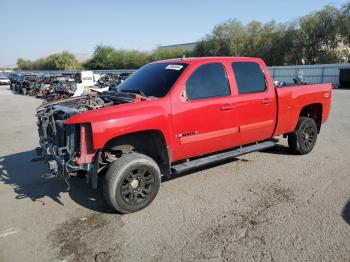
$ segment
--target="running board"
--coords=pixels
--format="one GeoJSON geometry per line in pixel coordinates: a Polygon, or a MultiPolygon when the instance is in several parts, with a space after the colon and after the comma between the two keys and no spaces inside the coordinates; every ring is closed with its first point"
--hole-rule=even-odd
{"type": "Polygon", "coordinates": [[[172,174],[175,174],[184,172],[211,164],[217,163],[237,157],[246,154],[257,151],[259,151],[276,146],[277,140],[273,139],[274,140],[269,140],[251,145],[246,146],[238,148],[233,150],[220,153],[213,155],[211,155],[197,159],[192,160],[172,166],[172,174]]]}

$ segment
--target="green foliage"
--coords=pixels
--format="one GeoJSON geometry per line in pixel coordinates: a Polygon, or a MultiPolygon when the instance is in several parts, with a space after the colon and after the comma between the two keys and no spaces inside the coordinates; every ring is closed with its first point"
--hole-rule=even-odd
{"type": "Polygon", "coordinates": [[[340,30],[341,30],[341,34],[345,37],[348,44],[350,44],[350,1],[342,7],[340,12],[340,16],[341,20],[340,21],[341,25],[340,30]]]}
{"type": "Polygon", "coordinates": [[[113,67],[113,56],[115,51],[112,47],[100,45],[96,47],[92,58],[85,63],[84,67],[86,67],[92,69],[96,69],[100,68],[107,69],[112,69],[113,67]]]}
{"type": "Polygon", "coordinates": [[[17,65],[19,69],[24,70],[76,70],[81,68],[81,66],[76,59],[74,55],[66,51],[63,52],[59,54],[54,54],[47,57],[38,59],[33,61],[21,59],[20,57],[17,61],[17,65]]]}
{"type": "Polygon", "coordinates": [[[340,10],[339,29],[341,37],[341,44],[346,48],[343,48],[343,57],[345,62],[350,62],[350,49],[349,51],[350,43],[350,0],[347,4],[343,5],[343,6],[340,10]]]}
{"type": "Polygon", "coordinates": [[[19,69],[24,70],[28,70],[32,69],[32,62],[29,60],[25,60],[21,58],[20,57],[17,61],[17,65],[19,69]]]}
{"type": "Polygon", "coordinates": [[[194,51],[194,56],[253,56],[262,57],[268,65],[275,65],[327,63],[333,63],[342,62],[350,58],[349,52],[350,44],[350,1],[340,9],[331,6],[327,6],[320,11],[309,14],[291,23],[280,24],[273,21],[265,24],[255,21],[250,22],[249,24],[244,26],[241,22],[231,19],[224,23],[215,26],[211,34],[205,36],[202,40],[196,47],[194,51]]]}
{"type": "Polygon", "coordinates": [[[140,67],[143,65],[152,61],[174,58],[185,56],[189,56],[191,53],[191,51],[179,48],[175,49],[166,49],[158,48],[152,52],[143,52],[135,50],[115,50],[113,47],[101,45],[98,45],[95,49],[94,53],[91,59],[84,64],[84,68],[95,69],[135,69],[140,67]]]}
{"type": "Polygon", "coordinates": [[[157,48],[157,49],[153,51],[153,52],[150,56],[150,60],[154,61],[161,60],[176,58],[188,57],[192,55],[192,51],[184,48],[157,48]]]}
{"type": "Polygon", "coordinates": [[[85,68],[94,69],[131,69],[138,68],[143,65],[149,62],[149,58],[147,53],[134,50],[126,51],[128,50],[116,50],[112,47],[108,46],[100,45],[95,48],[94,54],[91,59],[87,61],[84,65],[85,68]]]}
{"type": "Polygon", "coordinates": [[[339,33],[339,11],[335,7],[327,6],[322,10],[309,15],[305,16],[300,19],[300,29],[299,31],[302,50],[305,61],[307,64],[322,63],[333,63],[339,61],[336,51],[339,43],[338,39],[339,33]]]}

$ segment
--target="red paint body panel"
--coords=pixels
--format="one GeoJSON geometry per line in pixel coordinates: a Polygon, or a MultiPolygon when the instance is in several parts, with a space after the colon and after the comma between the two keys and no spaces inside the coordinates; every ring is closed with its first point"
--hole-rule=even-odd
{"type": "Polygon", "coordinates": [[[165,60],[160,62],[173,62],[188,63],[187,67],[166,96],[158,99],[152,99],[108,107],[76,115],[67,120],[65,124],[82,123],[90,123],[92,130],[92,142],[94,150],[102,149],[109,140],[123,135],[148,130],[157,130],[162,133],[169,149],[172,162],[262,140],[293,131],[299,118],[300,112],[304,106],[317,103],[322,104],[322,123],[327,120],[330,109],[332,88],[330,84],[311,85],[275,88],[265,63],[260,58],[218,57],[165,60]],[[191,101],[187,100],[182,96],[186,81],[199,66],[208,63],[222,63],[225,68],[228,81],[230,87],[231,95],[226,97],[202,99],[191,101]],[[266,77],[267,87],[264,92],[239,95],[234,74],[231,66],[231,62],[243,62],[241,61],[254,62],[259,64],[266,77]]]}
{"type": "Polygon", "coordinates": [[[95,154],[97,152],[93,149],[92,142],[92,138],[91,127],[87,124],[82,124],[80,128],[80,153],[79,157],[76,157],[75,162],[77,164],[83,164],[92,162],[95,154]]]}
{"type": "Polygon", "coordinates": [[[171,145],[172,141],[170,123],[171,125],[171,116],[170,118],[171,108],[168,96],[163,98],[152,100],[148,100],[126,104],[112,106],[79,114],[72,117],[65,122],[66,124],[81,123],[91,123],[93,138],[93,145],[94,149],[101,149],[110,140],[121,135],[148,130],[157,130],[161,131],[168,145],[171,145]]]}
{"type": "Polygon", "coordinates": [[[326,122],[328,118],[330,112],[332,92],[332,84],[318,84],[316,85],[306,85],[302,86],[290,87],[276,88],[276,95],[278,98],[278,113],[277,126],[273,136],[275,136],[290,132],[294,130],[297,124],[300,113],[303,108],[308,105],[315,104],[322,104],[322,123],[326,122]]]}

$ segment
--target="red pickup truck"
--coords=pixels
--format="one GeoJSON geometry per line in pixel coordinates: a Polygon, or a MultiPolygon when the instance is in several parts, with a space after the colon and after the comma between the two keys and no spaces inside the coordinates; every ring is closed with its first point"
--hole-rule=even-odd
{"type": "Polygon", "coordinates": [[[322,125],[327,119],[330,111],[332,88],[331,84],[307,85],[276,88],[264,62],[258,58],[224,57],[212,57],[208,58],[189,58],[160,61],[148,64],[139,69],[118,87],[117,91],[69,99],[44,105],[37,109],[40,144],[37,152],[48,161],[50,170],[67,178],[83,173],[96,189],[99,176],[103,176],[104,194],[109,204],[117,210],[123,213],[135,212],[149,205],[158,193],[161,181],[161,175],[170,178],[175,174],[194,168],[274,146],[276,141],[273,137],[281,135],[288,138],[289,148],[297,154],[308,154],[313,148],[322,125]]]}

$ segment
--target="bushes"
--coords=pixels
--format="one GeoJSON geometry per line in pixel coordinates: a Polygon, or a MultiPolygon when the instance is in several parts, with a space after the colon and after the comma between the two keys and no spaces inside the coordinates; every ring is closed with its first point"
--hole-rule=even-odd
{"type": "Polygon", "coordinates": [[[47,57],[38,59],[33,61],[21,59],[20,57],[17,61],[17,65],[19,69],[24,70],[76,70],[81,68],[81,66],[78,62],[74,55],[66,51],[63,52],[59,54],[54,54],[47,57]]]}
{"type": "Polygon", "coordinates": [[[95,50],[91,58],[83,64],[79,64],[73,54],[66,52],[59,54],[54,54],[47,57],[38,59],[33,61],[25,60],[21,58],[17,60],[17,65],[19,69],[24,70],[77,70],[82,68],[95,70],[102,69],[136,69],[147,63],[152,61],[171,58],[182,57],[183,55],[190,56],[191,51],[183,49],[164,49],[158,48],[152,52],[145,52],[134,50],[117,50],[110,46],[98,45],[95,50]]]}
{"type": "Polygon", "coordinates": [[[265,24],[255,21],[253,21],[246,25],[234,19],[229,20],[214,27],[212,33],[205,36],[196,47],[194,51],[194,56],[254,56],[263,58],[268,65],[310,64],[323,63],[336,63],[349,61],[350,57],[350,2],[339,9],[331,6],[327,6],[320,11],[312,13],[292,22],[283,24],[272,21],[265,24]]]}
{"type": "Polygon", "coordinates": [[[100,45],[95,48],[92,58],[84,64],[84,68],[95,69],[135,69],[140,67],[143,65],[152,61],[161,60],[171,58],[181,57],[184,55],[188,56],[192,52],[187,50],[181,49],[164,49],[158,48],[152,52],[143,52],[135,50],[116,50],[112,47],[108,46],[100,45]]]}

